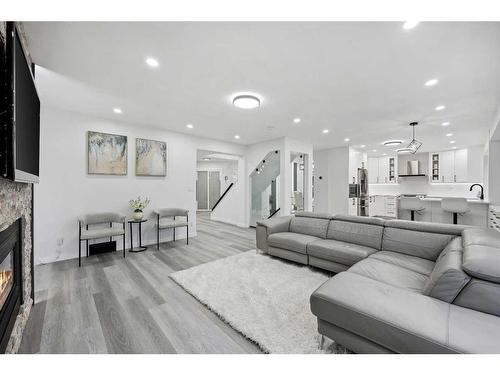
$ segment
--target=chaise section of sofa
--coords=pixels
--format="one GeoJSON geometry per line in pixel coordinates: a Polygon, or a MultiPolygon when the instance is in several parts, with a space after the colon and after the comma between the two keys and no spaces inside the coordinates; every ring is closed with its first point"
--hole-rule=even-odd
{"type": "Polygon", "coordinates": [[[403,353],[500,353],[500,286],[499,282],[500,236],[485,229],[400,221],[388,221],[385,225],[382,244],[382,250],[357,263],[344,272],[339,273],[322,285],[311,297],[311,311],[318,317],[318,331],[358,353],[390,352],[403,353]]]}

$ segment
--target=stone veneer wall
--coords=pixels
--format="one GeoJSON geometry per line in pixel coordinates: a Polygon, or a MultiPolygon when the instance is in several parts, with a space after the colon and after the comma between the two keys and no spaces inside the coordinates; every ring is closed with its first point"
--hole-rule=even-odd
{"type": "MultiPolygon", "coordinates": [[[[0,227],[9,226],[18,219],[22,218],[22,226],[24,230],[22,259],[23,263],[23,296],[24,302],[21,307],[8,344],[6,350],[7,353],[16,353],[22,340],[22,335],[28,319],[33,301],[31,298],[31,265],[32,233],[31,222],[32,188],[32,184],[18,183],[7,180],[0,177],[0,227]]],[[[5,38],[5,22],[0,21],[0,38],[5,38]]]]}

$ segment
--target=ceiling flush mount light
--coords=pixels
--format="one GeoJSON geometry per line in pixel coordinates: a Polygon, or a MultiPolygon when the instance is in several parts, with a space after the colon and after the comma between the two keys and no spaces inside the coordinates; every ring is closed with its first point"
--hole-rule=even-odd
{"type": "Polygon", "coordinates": [[[122,109],[119,108],[115,108],[114,107],[113,112],[117,114],[121,114],[123,113],[122,109]]]}
{"type": "Polygon", "coordinates": [[[455,144],[457,142],[453,140],[448,143],[452,144],[455,144]]]}
{"type": "Polygon", "coordinates": [[[436,111],[441,111],[445,109],[446,107],[444,105],[440,105],[436,107],[435,108],[436,111]]]}
{"type": "Polygon", "coordinates": [[[386,146],[396,146],[401,144],[404,142],[401,140],[390,140],[383,142],[383,145],[386,146]]]}
{"type": "Polygon", "coordinates": [[[240,135],[235,135],[234,138],[236,139],[240,139],[240,135]]]}
{"type": "Polygon", "coordinates": [[[439,82],[438,79],[431,79],[425,82],[425,86],[430,87],[435,85],[439,82]]]}
{"type": "Polygon", "coordinates": [[[186,128],[191,129],[195,128],[194,127],[193,124],[188,124],[187,123],[186,128]]]}
{"type": "Polygon", "coordinates": [[[365,148],[367,146],[363,144],[364,145],[360,145],[361,148],[365,148]]]}
{"type": "Polygon", "coordinates": [[[445,127],[450,125],[450,122],[448,121],[444,122],[441,124],[441,125],[445,127]]]}
{"type": "Polygon", "coordinates": [[[446,137],[450,137],[453,136],[453,133],[448,133],[447,132],[446,137]]]}
{"type": "Polygon", "coordinates": [[[249,93],[241,93],[233,96],[232,103],[235,107],[243,109],[254,109],[260,107],[261,101],[260,97],[255,94],[249,93]]]}
{"type": "Polygon", "coordinates": [[[329,130],[327,129],[325,129],[321,132],[324,134],[330,133],[329,132],[329,130]]]}
{"type": "Polygon", "coordinates": [[[301,119],[299,118],[294,118],[293,121],[296,125],[297,124],[301,122],[301,119]]]}
{"type": "Polygon", "coordinates": [[[410,148],[402,148],[395,150],[399,153],[413,153],[413,150],[410,148]]]}
{"type": "Polygon", "coordinates": [[[378,151],[375,149],[373,149],[372,152],[376,153],[378,151]]]}
{"type": "Polygon", "coordinates": [[[406,148],[398,149],[397,152],[400,153],[411,153],[415,154],[422,145],[422,142],[419,141],[415,139],[415,128],[418,124],[418,122],[412,122],[409,124],[412,128],[412,140],[406,148]]]}
{"type": "Polygon", "coordinates": [[[210,161],[211,159],[207,157],[203,158],[204,161],[210,161]]]}
{"type": "Polygon", "coordinates": [[[346,138],[345,137],[344,142],[349,142],[350,140],[350,138],[346,138]]]}
{"type": "Polygon", "coordinates": [[[154,68],[158,67],[159,65],[159,64],[158,60],[152,57],[147,57],[146,60],[146,64],[151,67],[154,68]]]}
{"type": "Polygon", "coordinates": [[[410,30],[416,27],[419,23],[418,21],[407,21],[403,23],[403,29],[406,30],[410,30]]]}

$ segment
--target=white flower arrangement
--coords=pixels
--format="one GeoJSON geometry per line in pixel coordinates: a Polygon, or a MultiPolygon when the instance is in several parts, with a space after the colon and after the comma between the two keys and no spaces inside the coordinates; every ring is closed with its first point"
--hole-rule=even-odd
{"type": "Polygon", "coordinates": [[[149,205],[150,201],[147,197],[143,200],[142,200],[140,196],[136,198],[138,199],[128,201],[130,205],[134,210],[134,212],[141,212],[149,205]]]}

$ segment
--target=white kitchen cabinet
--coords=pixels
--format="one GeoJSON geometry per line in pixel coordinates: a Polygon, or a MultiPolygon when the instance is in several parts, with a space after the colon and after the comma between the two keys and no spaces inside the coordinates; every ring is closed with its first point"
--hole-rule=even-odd
{"type": "Polygon", "coordinates": [[[396,163],[396,157],[376,157],[368,158],[368,178],[370,184],[385,183],[396,183],[396,172],[397,168],[396,163]]]}
{"type": "Polygon", "coordinates": [[[395,196],[373,195],[369,197],[369,216],[390,217],[397,218],[397,199],[395,196]]]}
{"type": "Polygon", "coordinates": [[[454,155],[454,182],[468,182],[468,149],[458,149],[460,150],[455,150],[454,155]]]}
{"type": "Polygon", "coordinates": [[[455,158],[454,155],[455,151],[446,151],[440,153],[440,174],[441,178],[440,182],[449,183],[454,181],[454,162],[455,158]]]}
{"type": "Polygon", "coordinates": [[[370,184],[374,184],[379,183],[378,178],[379,180],[379,163],[378,158],[368,158],[368,180],[370,184]]]}
{"type": "Polygon", "coordinates": [[[471,148],[471,150],[466,148],[462,149],[431,153],[430,164],[430,168],[431,172],[430,177],[430,182],[449,183],[482,182],[482,153],[475,150],[475,148],[471,148]]]}

